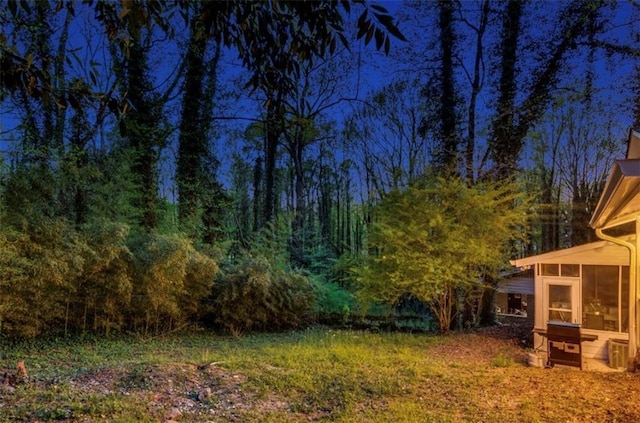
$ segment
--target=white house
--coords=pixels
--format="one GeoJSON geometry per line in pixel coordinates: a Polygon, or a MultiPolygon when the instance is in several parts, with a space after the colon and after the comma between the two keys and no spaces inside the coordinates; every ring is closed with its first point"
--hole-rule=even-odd
{"type": "Polygon", "coordinates": [[[582,367],[582,358],[608,361],[610,366],[634,369],[639,365],[638,360],[640,309],[639,275],[640,231],[640,133],[632,130],[629,137],[626,159],[615,161],[590,223],[601,241],[510,261],[515,267],[530,268],[534,271],[535,310],[534,315],[534,345],[545,357],[548,363],[570,364],[582,367]]]}

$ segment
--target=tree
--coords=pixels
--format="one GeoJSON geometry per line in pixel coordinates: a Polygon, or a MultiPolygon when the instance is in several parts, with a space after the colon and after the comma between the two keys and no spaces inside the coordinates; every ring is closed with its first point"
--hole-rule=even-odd
{"type": "Polygon", "coordinates": [[[596,95],[592,101],[588,97],[593,94],[579,82],[575,82],[572,93],[559,98],[551,105],[550,112],[542,118],[540,123],[534,126],[527,139],[529,147],[532,151],[532,165],[528,172],[535,182],[535,190],[539,193],[537,202],[539,231],[541,236],[534,248],[538,252],[544,252],[594,241],[596,237],[588,224],[615,157],[622,154],[622,143],[618,143],[615,137],[615,116],[608,110],[611,100],[595,101],[596,95]]]}
{"type": "MultiPolygon", "coordinates": [[[[211,193],[205,192],[204,187],[215,182],[209,179],[206,164],[213,165],[210,170],[214,179],[217,166],[209,160],[207,164],[207,158],[211,158],[208,142],[210,135],[212,117],[211,112],[216,91],[218,64],[221,51],[219,43],[215,46],[211,59],[207,60],[208,39],[202,35],[201,19],[192,19],[190,29],[190,35],[185,58],[185,73],[183,91],[182,108],[179,126],[178,153],[176,167],[176,181],[179,201],[178,206],[178,215],[182,226],[191,236],[195,236],[195,231],[198,226],[198,211],[211,193]]],[[[197,17],[203,4],[196,4],[194,13],[197,17]]]]}
{"type": "Polygon", "coordinates": [[[523,66],[522,52],[526,50],[522,45],[523,31],[522,26],[525,9],[525,3],[519,0],[509,0],[502,18],[502,31],[500,45],[500,74],[498,86],[498,99],[489,142],[490,154],[493,160],[496,178],[508,178],[514,175],[526,135],[531,128],[543,115],[559,82],[561,71],[565,68],[570,53],[576,49],[579,42],[597,30],[591,25],[585,25],[585,22],[597,22],[605,2],[600,1],[569,1],[556,16],[557,23],[554,27],[557,41],[547,43],[548,49],[538,47],[538,51],[542,59],[531,70],[531,79],[523,81],[520,74],[523,66]]]}
{"type": "MultiPolygon", "coordinates": [[[[118,77],[120,91],[130,107],[127,113],[123,115],[119,126],[120,134],[126,141],[132,157],[132,172],[136,186],[134,204],[139,211],[138,225],[147,230],[155,230],[158,226],[158,209],[160,202],[158,192],[158,165],[159,151],[165,144],[166,134],[162,99],[153,84],[150,73],[149,55],[152,45],[151,30],[145,32],[138,28],[133,37],[122,51],[118,51],[112,44],[112,54],[114,62],[115,72],[118,77]]],[[[137,13],[140,5],[134,4],[132,13],[137,13]]],[[[115,15],[115,7],[109,10],[115,15]]]]}
{"type": "Polygon", "coordinates": [[[369,254],[364,265],[353,269],[360,289],[360,297],[370,301],[381,301],[392,304],[408,294],[428,304],[439,325],[440,332],[448,332],[456,312],[461,309],[457,298],[479,290],[486,276],[495,276],[498,270],[505,265],[510,252],[509,242],[522,238],[527,216],[526,211],[528,202],[513,184],[501,184],[485,183],[470,187],[460,178],[453,177],[446,179],[440,178],[389,193],[374,210],[375,219],[369,234],[369,254]]]}
{"type": "Polygon", "coordinates": [[[414,79],[402,79],[385,86],[367,98],[364,103],[348,119],[344,133],[346,139],[348,154],[360,169],[361,177],[366,183],[367,193],[366,197],[370,199],[378,199],[390,190],[409,185],[419,179],[429,162],[431,147],[424,136],[420,134],[419,128],[426,112],[423,101],[419,93],[419,82],[414,79]]]}
{"type": "MultiPolygon", "coordinates": [[[[247,85],[261,91],[265,98],[266,114],[264,136],[264,223],[270,223],[274,215],[275,197],[275,165],[278,142],[285,128],[285,95],[295,90],[296,79],[305,68],[305,64],[313,65],[314,61],[335,52],[339,41],[347,48],[348,43],[345,33],[340,5],[349,14],[352,4],[366,4],[356,0],[340,2],[326,1],[311,2],[281,1],[276,3],[260,2],[237,2],[231,11],[215,2],[206,3],[202,14],[207,17],[204,23],[207,33],[215,37],[225,37],[225,44],[234,44],[244,65],[253,74],[247,85]],[[230,12],[231,20],[227,22],[219,18],[230,12]],[[228,24],[241,21],[241,25],[228,24]],[[304,32],[298,28],[308,28],[304,32]]],[[[375,39],[376,47],[388,53],[390,48],[390,36],[406,41],[386,9],[380,6],[373,5],[364,9],[357,22],[358,39],[363,38],[366,44],[375,39]]]]}
{"type": "Polygon", "coordinates": [[[451,173],[458,174],[458,141],[459,137],[457,131],[456,95],[454,64],[453,65],[454,55],[455,35],[453,22],[454,2],[447,0],[439,0],[439,15],[440,47],[441,59],[439,73],[439,87],[442,101],[439,110],[440,130],[438,136],[440,144],[435,156],[435,165],[441,169],[444,174],[451,173]]]}
{"type": "Polygon", "coordinates": [[[477,103],[484,79],[484,36],[487,29],[490,6],[489,0],[483,0],[480,15],[479,22],[476,26],[467,21],[468,26],[476,33],[476,45],[473,68],[473,72],[465,71],[471,84],[471,92],[469,98],[468,112],[467,137],[465,145],[464,165],[466,178],[469,184],[475,183],[475,173],[474,156],[476,152],[476,125],[477,103]]]}

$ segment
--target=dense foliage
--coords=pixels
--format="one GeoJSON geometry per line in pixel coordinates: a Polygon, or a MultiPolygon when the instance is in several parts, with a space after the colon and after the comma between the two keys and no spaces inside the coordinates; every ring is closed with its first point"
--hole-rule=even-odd
{"type": "Polygon", "coordinates": [[[511,253],[510,247],[514,241],[522,241],[523,228],[526,224],[528,203],[513,184],[482,183],[469,188],[460,178],[439,179],[389,193],[374,210],[375,219],[369,235],[369,254],[364,264],[353,269],[360,287],[359,293],[365,300],[395,303],[408,294],[428,304],[439,325],[440,332],[449,332],[455,312],[463,311],[461,299],[478,304],[488,278],[495,277],[511,253]]]}
{"type": "Polygon", "coordinates": [[[228,270],[223,271],[219,277],[214,291],[215,319],[217,324],[226,330],[236,335],[255,330],[281,330],[298,328],[309,319],[313,297],[312,288],[307,278],[297,274],[273,268],[264,258],[255,258],[250,257],[242,259],[228,270]]]}
{"type": "Polygon", "coordinates": [[[87,330],[108,333],[113,330],[138,332],[144,334],[163,332],[196,320],[205,311],[202,300],[209,296],[218,270],[217,262],[213,257],[195,249],[190,240],[176,235],[128,235],[128,226],[109,223],[89,225],[76,230],[60,219],[44,221],[31,226],[23,232],[2,232],[0,239],[2,277],[0,281],[0,334],[11,336],[33,336],[44,333],[67,333],[87,330]]]}
{"type": "Polygon", "coordinates": [[[357,272],[364,286],[378,283],[391,303],[397,298],[415,314],[426,314],[414,298],[432,302],[434,292],[447,292],[447,307],[432,307],[432,313],[463,308],[475,316],[481,291],[473,281],[494,271],[510,255],[521,255],[590,240],[585,227],[613,158],[620,152],[629,121],[640,126],[639,84],[639,51],[634,41],[639,35],[640,9],[636,3],[574,0],[564,2],[493,0],[386,3],[390,9],[364,0],[272,1],[9,1],[0,17],[0,336],[33,336],[44,333],[130,331],[150,335],[209,321],[232,333],[298,327],[311,319],[346,323],[364,312],[348,269],[355,264],[370,262],[357,272]],[[524,180],[522,187],[535,199],[531,223],[495,201],[501,195],[506,203],[517,197],[485,181],[524,180]],[[397,273],[388,273],[390,282],[413,281],[410,288],[392,289],[371,266],[392,248],[397,273]],[[506,227],[532,232],[528,241],[509,245],[506,227]],[[394,244],[396,232],[410,245],[421,232],[420,252],[394,244]],[[465,183],[438,193],[430,190],[442,189],[459,176],[465,183]],[[426,173],[446,178],[423,186],[426,173]],[[481,238],[471,251],[467,240],[470,232],[481,238]],[[471,219],[490,222],[490,233],[477,225],[471,219]],[[421,291],[425,286],[446,287],[444,291],[421,291]]]}

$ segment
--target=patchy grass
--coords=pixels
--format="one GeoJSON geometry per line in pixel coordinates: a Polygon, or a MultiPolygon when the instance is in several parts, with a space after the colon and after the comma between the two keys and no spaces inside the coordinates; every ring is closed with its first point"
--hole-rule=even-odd
{"type": "Polygon", "coordinates": [[[132,338],[39,342],[0,347],[0,373],[13,372],[17,361],[23,360],[29,372],[27,380],[0,386],[0,421],[109,421],[113,422],[178,420],[183,421],[293,422],[304,421],[373,422],[460,422],[475,421],[577,422],[588,421],[611,422],[640,421],[640,375],[624,373],[591,373],[569,368],[539,369],[525,366],[526,352],[517,342],[497,336],[492,332],[444,336],[346,331],[314,330],[278,335],[256,335],[238,339],[211,335],[203,333],[149,340],[132,338]]]}

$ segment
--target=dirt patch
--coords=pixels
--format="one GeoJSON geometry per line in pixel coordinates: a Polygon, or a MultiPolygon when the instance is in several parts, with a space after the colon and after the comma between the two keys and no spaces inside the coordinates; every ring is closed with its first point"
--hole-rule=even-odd
{"type": "Polygon", "coordinates": [[[500,358],[512,360],[516,363],[526,364],[527,354],[526,348],[527,344],[526,337],[531,330],[524,326],[514,325],[500,325],[485,328],[469,333],[445,335],[441,342],[430,349],[429,355],[436,359],[454,363],[473,363],[485,365],[489,364],[500,358]]]}
{"type": "Polygon", "coordinates": [[[272,397],[258,399],[254,394],[243,389],[246,379],[244,375],[232,372],[214,363],[206,363],[201,365],[190,364],[152,365],[129,368],[103,369],[78,376],[70,381],[71,386],[88,394],[93,393],[103,395],[116,394],[137,397],[148,401],[149,408],[161,411],[153,414],[165,415],[165,421],[178,420],[201,419],[205,417],[230,421],[237,421],[236,411],[256,409],[265,410],[286,410],[289,406],[285,401],[272,397]]]}

